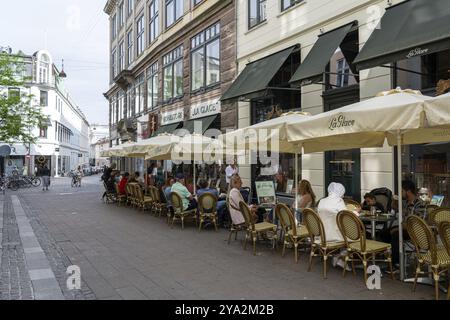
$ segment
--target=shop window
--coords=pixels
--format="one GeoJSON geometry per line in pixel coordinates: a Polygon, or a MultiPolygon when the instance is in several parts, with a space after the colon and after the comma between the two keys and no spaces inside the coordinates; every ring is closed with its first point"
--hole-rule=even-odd
{"type": "Polygon", "coordinates": [[[404,89],[413,89],[422,91],[423,94],[434,95],[439,80],[446,80],[450,79],[450,50],[445,50],[440,52],[419,57],[415,57],[407,60],[398,61],[396,64],[395,77],[395,86],[398,86],[404,89]]]}

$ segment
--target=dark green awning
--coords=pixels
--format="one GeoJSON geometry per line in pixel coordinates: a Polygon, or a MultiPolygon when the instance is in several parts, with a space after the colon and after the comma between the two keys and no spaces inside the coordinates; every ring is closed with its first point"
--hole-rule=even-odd
{"type": "Polygon", "coordinates": [[[309,53],[294,74],[289,82],[292,84],[302,84],[300,85],[310,84],[319,80],[322,80],[322,76],[325,71],[325,69],[336,50],[341,44],[348,33],[355,24],[355,22],[354,22],[330,31],[323,34],[319,35],[318,39],[309,53]]]}
{"type": "Polygon", "coordinates": [[[388,8],[381,20],[380,24],[380,28],[374,30],[364,46],[355,60],[356,66],[358,70],[366,69],[401,60],[445,50],[450,48],[450,4],[448,0],[410,0],[388,8]]]}
{"type": "Polygon", "coordinates": [[[255,93],[264,92],[273,78],[292,52],[297,46],[293,46],[248,64],[239,75],[227,91],[222,95],[221,100],[222,101],[233,99],[238,99],[244,97],[248,97],[251,93],[253,97],[255,93]]]}
{"type": "Polygon", "coordinates": [[[153,133],[152,137],[156,136],[163,133],[168,133],[170,134],[174,132],[181,124],[181,122],[177,122],[179,123],[175,123],[166,125],[160,127],[153,133]]]}
{"type": "MultiPolygon", "coordinates": [[[[185,122],[182,128],[182,129],[186,130],[190,133],[193,134],[195,129],[195,122],[201,122],[201,132],[197,132],[195,133],[203,134],[207,131],[219,115],[211,115],[213,116],[209,116],[201,118],[189,120],[185,122]]],[[[200,123],[196,125],[200,126],[200,123]]]]}

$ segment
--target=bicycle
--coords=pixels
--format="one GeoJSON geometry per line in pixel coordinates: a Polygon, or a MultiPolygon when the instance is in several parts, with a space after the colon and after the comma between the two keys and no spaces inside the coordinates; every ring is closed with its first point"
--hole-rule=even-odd
{"type": "Polygon", "coordinates": [[[4,194],[6,193],[6,189],[8,188],[14,191],[18,190],[19,189],[19,185],[18,180],[14,179],[13,179],[10,177],[0,177],[0,191],[4,194]]]}

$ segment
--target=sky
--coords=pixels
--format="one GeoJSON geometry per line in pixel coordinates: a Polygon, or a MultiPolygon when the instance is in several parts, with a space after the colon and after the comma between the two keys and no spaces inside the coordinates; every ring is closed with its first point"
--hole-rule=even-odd
{"type": "Polygon", "coordinates": [[[108,90],[109,83],[108,28],[108,16],[102,11],[107,0],[40,0],[36,1],[24,0],[0,0],[0,46],[11,46],[14,52],[21,50],[26,54],[30,55],[41,49],[47,49],[52,56],[54,64],[61,70],[61,60],[64,59],[64,69],[67,75],[65,86],[75,103],[81,108],[90,123],[108,124],[108,103],[102,94],[108,90]]]}

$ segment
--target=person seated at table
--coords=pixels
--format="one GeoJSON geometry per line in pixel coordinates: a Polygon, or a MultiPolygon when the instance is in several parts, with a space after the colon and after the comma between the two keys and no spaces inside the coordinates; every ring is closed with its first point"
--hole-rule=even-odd
{"type": "Polygon", "coordinates": [[[298,193],[296,197],[298,211],[297,212],[297,220],[299,223],[302,221],[301,212],[302,209],[314,207],[316,201],[316,197],[312,189],[312,187],[309,181],[307,180],[301,180],[298,185],[298,193]]]}
{"type": "Polygon", "coordinates": [[[193,178],[185,178],[185,186],[190,193],[193,194],[194,194],[194,185],[192,179],[193,178]]]}
{"type": "Polygon", "coordinates": [[[126,185],[127,185],[129,181],[129,176],[131,175],[127,172],[125,172],[120,181],[118,185],[119,193],[123,195],[126,195],[126,185]]]}
{"type": "Polygon", "coordinates": [[[217,189],[212,188],[208,186],[208,182],[204,179],[200,179],[198,183],[199,188],[196,193],[197,197],[199,197],[204,193],[210,193],[217,197],[218,199],[219,195],[217,189]]]}
{"type": "MultiPolygon", "coordinates": [[[[328,197],[321,199],[318,205],[318,214],[321,219],[322,220],[327,241],[344,241],[342,234],[338,227],[336,218],[338,213],[343,210],[346,210],[346,206],[344,202],[343,198],[345,194],[345,188],[342,184],[333,182],[328,186],[328,197]]],[[[342,249],[340,255],[333,257],[333,266],[335,267],[337,265],[343,268],[344,264],[343,258],[345,257],[346,251],[342,249]]]]}
{"type": "MultiPolygon", "coordinates": [[[[238,225],[246,222],[240,209],[239,203],[242,201],[245,202],[241,193],[240,190],[242,186],[242,180],[238,174],[231,175],[230,182],[229,203],[230,214],[233,224],[238,225]]],[[[257,206],[252,205],[250,206],[252,218],[254,223],[263,222],[264,218],[262,211],[258,210],[257,206]]]]}
{"type": "MultiPolygon", "coordinates": [[[[403,240],[410,240],[410,237],[407,231],[406,226],[406,220],[411,214],[422,216],[423,212],[426,207],[424,203],[417,196],[417,190],[415,185],[413,181],[407,180],[402,181],[402,185],[403,215],[404,215],[402,229],[403,227],[403,240]]],[[[395,269],[398,269],[399,259],[399,226],[393,226],[390,231],[390,239],[383,239],[387,242],[390,242],[392,245],[392,262],[395,269]]]]}
{"type": "Polygon", "coordinates": [[[185,211],[195,209],[197,208],[197,202],[193,196],[191,192],[189,192],[189,191],[185,185],[186,184],[184,175],[180,173],[181,174],[177,174],[176,178],[176,182],[172,185],[171,190],[171,192],[175,192],[180,195],[181,199],[182,199],[183,209],[185,211]]]}
{"type": "Polygon", "coordinates": [[[362,210],[369,211],[371,210],[371,207],[375,207],[377,211],[384,212],[385,212],[385,209],[383,205],[377,201],[376,196],[371,193],[366,193],[364,196],[364,200],[362,204],[361,205],[362,210]]]}

